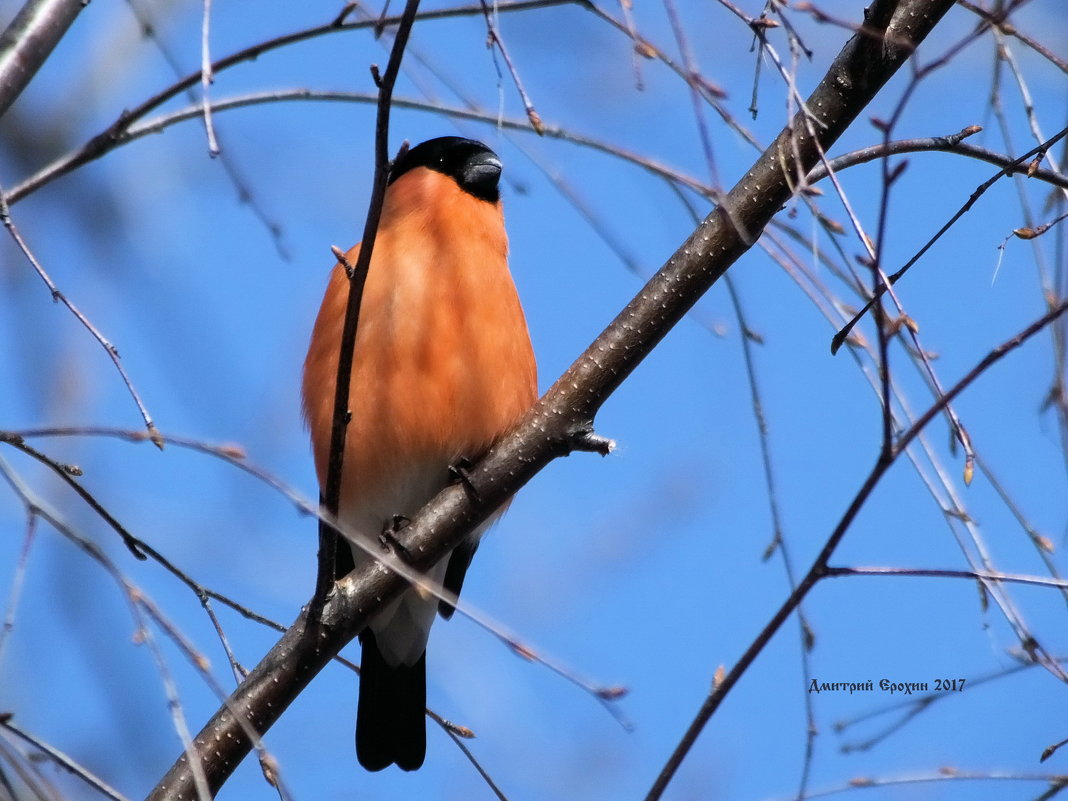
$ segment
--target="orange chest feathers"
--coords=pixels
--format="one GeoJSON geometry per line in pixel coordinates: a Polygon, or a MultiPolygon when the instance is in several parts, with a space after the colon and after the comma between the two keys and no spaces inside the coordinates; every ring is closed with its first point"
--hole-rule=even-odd
{"type": "MultiPolygon", "coordinates": [[[[473,198],[443,176],[425,169],[403,176],[389,189],[360,308],[349,401],[352,417],[346,440],[343,491],[349,503],[403,477],[412,465],[443,470],[460,457],[477,458],[528,409],[537,397],[535,361],[525,320],[507,264],[507,242],[500,206],[473,198]]],[[[320,483],[325,485],[339,347],[348,295],[348,280],[342,267],[335,265],[314,329],[304,370],[303,397],[320,483]]],[[[359,244],[346,253],[350,264],[356,264],[359,244]]]]}

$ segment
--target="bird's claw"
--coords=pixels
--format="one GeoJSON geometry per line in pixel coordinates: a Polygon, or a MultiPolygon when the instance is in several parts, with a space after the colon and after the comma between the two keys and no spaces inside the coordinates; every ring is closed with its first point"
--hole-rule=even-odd
{"type": "Polygon", "coordinates": [[[470,472],[474,464],[467,458],[461,455],[455,463],[449,466],[448,470],[450,475],[454,480],[462,485],[476,503],[480,501],[480,496],[473,483],[470,472]]]}
{"type": "Polygon", "coordinates": [[[396,514],[384,525],[379,537],[379,542],[383,550],[394,552],[403,559],[409,560],[410,555],[408,551],[399,541],[395,536],[410,524],[410,519],[403,515],[396,514]]]}

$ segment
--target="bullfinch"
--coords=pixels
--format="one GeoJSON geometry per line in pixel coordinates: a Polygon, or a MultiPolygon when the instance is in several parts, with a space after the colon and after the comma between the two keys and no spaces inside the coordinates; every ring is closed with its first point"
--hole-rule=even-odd
{"type": "MultiPolygon", "coordinates": [[[[391,168],[379,228],[361,302],[353,362],[339,509],[339,518],[374,548],[382,548],[381,535],[398,516],[412,516],[453,479],[456,465],[479,458],[532,405],[537,396],[536,365],[524,314],[508,267],[508,247],[499,190],[502,162],[481,142],[454,136],[428,140],[400,155],[391,168]]],[[[378,771],[393,763],[408,771],[418,769],[425,759],[426,649],[430,627],[437,613],[449,619],[453,606],[411,589],[377,613],[360,636],[362,651],[356,731],[357,758],[367,770],[378,771]]],[[[340,344],[349,288],[346,269],[340,264],[334,266],[313,330],[303,373],[303,406],[320,486],[325,488],[340,344]]],[[[479,541],[491,518],[428,572],[428,579],[458,595],[479,541]]],[[[354,545],[351,552],[356,566],[373,557],[354,545]]],[[[349,265],[357,262],[360,244],[345,254],[349,265]]]]}

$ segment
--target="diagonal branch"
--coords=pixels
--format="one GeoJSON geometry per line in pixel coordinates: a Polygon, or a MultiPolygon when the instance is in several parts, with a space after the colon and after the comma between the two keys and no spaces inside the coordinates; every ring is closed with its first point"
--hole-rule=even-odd
{"type": "Polygon", "coordinates": [[[80,309],[58,288],[28,245],[11,218],[7,196],[0,185],[0,225],[7,229],[16,244],[51,293],[53,301],[62,303],[86,329],[106,352],[123,381],[142,418],[151,441],[162,450],[163,444],[160,434],[148,410],[123,365],[117,347],[105,337],[80,309]]]}
{"type": "MultiPolygon", "coordinates": [[[[469,472],[471,490],[456,484],[445,489],[397,536],[414,569],[425,571],[554,458],[597,446],[592,422],[601,405],[724,272],[753,245],[763,229],[795,192],[798,175],[804,176],[855,119],[950,8],[954,0],[874,0],[866,15],[864,32],[852,36],[806,104],[808,115],[798,114],[719,205],[524,418],[469,472]]],[[[193,746],[208,764],[211,786],[216,789],[250,750],[250,742],[230,710],[239,709],[258,732],[266,731],[333,655],[356,635],[375,611],[396,598],[407,585],[387,564],[369,561],[337,583],[324,605],[321,624],[310,628],[305,610],[196,738],[193,746]]],[[[155,801],[192,796],[193,783],[189,768],[181,758],[149,798],[155,801]]],[[[651,798],[659,797],[674,771],[666,771],[651,798]]],[[[797,600],[812,586],[801,584],[797,600]]]]}
{"type": "Polygon", "coordinates": [[[0,37],[0,117],[4,114],[29,83],[73,23],[78,14],[88,3],[83,0],[29,0],[23,7],[0,37]]]}
{"type": "MultiPolygon", "coordinates": [[[[703,703],[690,726],[646,797],[646,801],[656,801],[661,795],[706,724],[728,693],[812,588],[824,577],[843,574],[841,569],[835,570],[827,567],[828,561],[879,482],[896,459],[931,421],[955,398],[992,365],[1068,311],[1068,301],[1044,315],[1014,337],[993,350],[950,390],[936,401],[902,436],[890,452],[882,453],[806,575],[722,681],[718,681],[703,703]]],[[[984,581],[996,581],[994,574],[972,573],[968,576],[984,581]]],[[[1047,663],[1032,653],[1032,658],[1047,663]]]]}
{"type": "Polygon", "coordinates": [[[968,212],[981,196],[1003,177],[1020,172],[1026,172],[1026,162],[1034,156],[1044,154],[1055,144],[1068,135],[1068,128],[1064,128],[1052,137],[1006,165],[976,189],[962,206],[925,244],[917,253],[898,270],[887,277],[880,288],[861,310],[854,315],[848,323],[839,330],[832,339],[831,350],[832,354],[837,352],[854,327],[882,296],[888,290],[956,223],[958,219],[968,212]]]}
{"type": "Polygon", "coordinates": [[[127,801],[126,797],[110,786],[102,779],[92,773],[63,752],[15,723],[9,713],[0,713],[0,728],[8,732],[28,744],[46,759],[78,778],[105,797],[117,801],[127,801]]]}

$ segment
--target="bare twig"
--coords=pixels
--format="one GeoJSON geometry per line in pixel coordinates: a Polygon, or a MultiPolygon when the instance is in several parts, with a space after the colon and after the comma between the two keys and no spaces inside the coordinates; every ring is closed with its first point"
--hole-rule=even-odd
{"type": "Polygon", "coordinates": [[[11,582],[6,607],[2,624],[0,628],[0,664],[2,664],[3,651],[10,635],[14,628],[17,608],[25,578],[30,552],[36,535],[38,518],[35,512],[28,510],[26,527],[23,543],[11,582]]]}
{"type": "Polygon", "coordinates": [[[464,742],[463,738],[457,733],[454,726],[442,720],[442,725],[447,735],[461,751],[475,769],[486,784],[499,801],[508,801],[507,797],[464,742]]]}
{"type": "Polygon", "coordinates": [[[58,288],[31,250],[19,232],[10,215],[8,200],[0,186],[0,220],[7,229],[17,245],[48,289],[54,302],[61,302],[89,332],[105,351],[114,365],[139,411],[144,422],[150,438],[157,447],[162,449],[162,442],[155,424],[121,362],[117,348],[107,340],[86,316],[58,288]]]}
{"type": "Polygon", "coordinates": [[[686,81],[688,85],[691,102],[711,185],[718,187],[720,185],[711,136],[705,114],[705,105],[701,90],[700,70],[673,0],[663,0],[665,11],[668,17],[686,72],[686,81]]]}
{"type": "MultiPolygon", "coordinates": [[[[765,561],[778,552],[791,592],[797,585],[796,571],[789,546],[784,535],[771,449],[770,436],[756,373],[755,359],[752,344],[760,341],[749,325],[734,283],[728,274],[726,281],[729,295],[738,321],[752,408],[758,431],[765,484],[773,532],[772,540],[766,548],[763,557],[765,561]]],[[[813,758],[817,729],[811,696],[806,693],[804,697],[806,722],[805,749],[798,792],[801,796],[806,792],[813,758]]],[[[798,605],[798,624],[800,639],[800,665],[803,676],[811,676],[810,655],[814,640],[813,630],[803,607],[798,605]]]]}
{"type": "MultiPolygon", "coordinates": [[[[945,152],[961,155],[1014,171],[1024,172],[1020,160],[982,147],[966,143],[961,140],[982,130],[980,126],[970,126],[951,136],[904,139],[856,150],[829,160],[826,166],[821,164],[809,175],[809,181],[815,183],[827,176],[827,168],[839,172],[847,168],[892,155],[925,152],[945,152]]],[[[1050,170],[1040,169],[1028,176],[1068,190],[1068,176],[1050,170]]]]}
{"type": "Polygon", "coordinates": [[[210,50],[210,27],[212,0],[203,0],[203,7],[201,33],[201,87],[203,103],[203,114],[208,143],[209,154],[213,159],[219,155],[220,149],[215,133],[212,117],[210,98],[210,88],[214,80],[210,50]]]}
{"type": "Polygon", "coordinates": [[[11,715],[0,715],[0,728],[10,733],[29,745],[52,762],[79,779],[103,795],[116,801],[127,801],[126,797],[64,753],[40,738],[30,733],[14,722],[11,715]]]}
{"type": "MultiPolygon", "coordinates": [[[[634,164],[655,175],[674,181],[703,196],[715,198],[719,196],[712,187],[689,175],[619,146],[577,133],[567,128],[543,123],[543,135],[593,149],[634,164]]],[[[368,104],[377,102],[377,94],[299,89],[292,89],[247,94],[214,102],[215,112],[266,103],[299,101],[348,102],[368,104]]],[[[530,132],[530,124],[526,121],[506,118],[481,110],[405,98],[394,98],[393,107],[424,111],[462,120],[467,120],[496,125],[508,130],[530,132]]],[[[125,136],[115,141],[114,147],[161,131],[174,124],[201,116],[200,106],[196,105],[165,114],[131,127],[125,136]]]]}
{"type": "MultiPolygon", "coordinates": [[[[977,465],[1003,503],[1015,519],[1034,547],[1036,552],[1045,565],[1051,576],[1057,579],[1061,578],[1051,555],[1055,549],[1052,540],[1038,531],[1029,521],[1018,504],[1013,499],[1005,487],[984,459],[978,458],[977,465]]],[[[1068,588],[1064,592],[1066,602],[1068,602],[1068,588]]]]}
{"type": "Polygon", "coordinates": [[[930,577],[939,578],[957,578],[988,581],[996,583],[1013,583],[1061,589],[1068,589],[1068,580],[1064,579],[1029,575],[981,571],[970,571],[950,569],[939,569],[884,567],[838,567],[828,566],[824,572],[827,577],[860,576],[930,577]]]}
{"type": "MultiPolygon", "coordinates": [[[[1024,111],[1033,139],[1040,145],[1046,138],[1038,121],[1033,97],[1023,73],[1012,50],[1004,40],[1003,35],[995,29],[995,40],[998,44],[997,52],[1000,58],[1007,64],[1012,75],[1024,107],[1024,111]]],[[[1046,148],[1039,154],[1041,159],[1047,161],[1056,172],[1061,172],[1057,157],[1052,149],[1046,148]]],[[[1063,199],[1068,199],[1068,189],[1062,192],[1063,199]]]]}
{"type": "MultiPolygon", "coordinates": [[[[951,693],[934,692],[926,695],[907,697],[902,699],[834,723],[834,730],[839,733],[864,722],[898,711],[904,710],[903,715],[866,740],[842,745],[843,752],[867,751],[907,724],[913,718],[929,707],[941,701],[958,697],[951,693]]],[[[1017,663],[1007,668],[968,679],[968,687],[972,690],[977,687],[1016,675],[1021,672],[1038,667],[1037,663],[1030,659],[1023,659],[1012,653],[1017,659],[1017,663]]],[[[1066,660],[1062,657],[1057,660],[1062,663],[1066,660]]]]}
{"type": "Polygon", "coordinates": [[[496,3],[492,10],[485,0],[481,0],[483,13],[486,23],[489,42],[490,47],[497,47],[513,81],[531,126],[538,135],[544,134],[544,127],[541,119],[523,85],[518,72],[511,58],[499,31],[499,27],[496,20],[497,12],[496,3]]]}
{"type": "MultiPolygon", "coordinates": [[[[361,299],[374,248],[381,216],[390,168],[388,137],[392,95],[409,35],[418,9],[419,0],[408,0],[396,33],[385,73],[379,77],[376,65],[371,68],[378,85],[377,113],[375,133],[375,164],[372,190],[357,262],[348,275],[348,295],[339,350],[327,471],[322,500],[328,515],[337,518],[339,509],[343,464],[347,429],[350,417],[349,400],[353,360],[361,299]]],[[[319,529],[319,551],[317,581],[311,605],[311,621],[317,621],[333,582],[338,577],[335,556],[342,544],[339,532],[321,519],[319,529]]]]}
{"type": "Polygon", "coordinates": [[[59,462],[25,443],[22,437],[0,430],[0,443],[5,443],[45,465],[78,494],[122,539],[125,546],[139,561],[147,558],[141,550],[137,539],[130,534],[93,495],[86,490],[75,477],[81,475],[80,469],[59,462]]]}
{"type": "MultiPolygon", "coordinates": [[[[936,455],[921,432],[917,439],[917,445],[923,450],[923,454],[934,468],[936,475],[933,479],[909,448],[905,453],[922,482],[935,501],[961,552],[973,570],[994,572],[989,551],[981,539],[977,525],[968,512],[944,470],[940,466],[936,455]],[[963,528],[966,534],[959,533],[958,528],[963,528]],[[936,485],[941,484],[941,493],[936,485]],[[968,547],[970,541],[974,551],[968,547]]],[[[1034,640],[1021,616],[1010,599],[997,584],[991,584],[985,588],[998,605],[1025,650],[1035,648],[1034,640]]],[[[850,351],[877,395],[882,397],[883,389],[882,379],[873,375],[860,363],[857,351],[864,350],[878,363],[869,345],[858,341],[850,351]]],[[[897,429],[903,427],[902,419],[909,426],[915,420],[900,390],[892,384],[894,400],[904,413],[900,421],[895,415],[894,425],[897,429]]],[[[826,303],[821,303],[796,276],[799,284],[823,310],[829,322],[835,326],[842,324],[839,316],[828,312],[826,303]]],[[[805,270],[795,261],[796,269],[781,261],[791,275],[805,270]]],[[[1049,666],[1049,659],[1042,663],[1049,666]]],[[[1059,668],[1053,671],[1059,675],[1059,668]]]]}
{"type": "MultiPolygon", "coordinates": [[[[1065,128],[1045,142],[1012,161],[976,189],[965,203],[928,241],[925,245],[896,272],[888,276],[887,287],[894,284],[955,224],[957,220],[970,210],[983,194],[1001,178],[1015,172],[1036,154],[1045,152],[1061,139],[1068,135],[1068,128],[1065,128]]],[[[836,352],[854,327],[886,289],[882,289],[873,300],[869,301],[833,338],[831,347],[832,353],[836,352]]]]}
{"type": "Polygon", "coordinates": [[[859,789],[890,787],[905,787],[918,784],[957,783],[970,781],[1019,783],[1026,782],[1043,782],[1048,784],[1050,792],[1044,793],[1034,801],[1046,801],[1068,786],[1068,776],[1052,773],[1044,774],[1026,773],[962,771],[949,767],[945,767],[927,774],[899,777],[890,777],[858,776],[841,785],[810,793],[800,797],[792,797],[792,801],[810,801],[845,793],[854,793],[859,789]]]}
{"type": "MultiPolygon", "coordinates": [[[[78,534],[44,503],[10,467],[0,455],[0,474],[19,498],[28,513],[40,517],[100,565],[120,589],[136,627],[136,636],[139,641],[147,644],[155,660],[175,729],[186,749],[192,747],[182,707],[168,666],[147,624],[143,602],[144,594],[126,578],[113,562],[96,543],[78,534]]],[[[202,771],[198,770],[191,777],[191,792],[195,792],[201,801],[207,799],[207,788],[202,771]]]]}
{"type": "MultiPolygon", "coordinates": [[[[590,694],[627,730],[632,726],[612,703],[627,693],[626,689],[618,685],[608,685],[590,680],[533,645],[524,642],[504,625],[429,580],[420,572],[397,560],[392,560],[388,566],[419,590],[449,603],[462,615],[495,637],[521,658],[543,665],[566,681],[590,694]]],[[[351,529],[302,496],[297,490],[244,459],[243,453],[231,445],[217,446],[182,437],[161,434],[168,445],[190,449],[216,457],[248,473],[283,495],[303,514],[317,516],[321,524],[339,529],[344,537],[377,558],[381,558],[381,553],[368,544],[351,529]]],[[[127,532],[130,546],[158,563],[195,593],[222,637],[221,627],[207,601],[214,598],[247,618],[278,631],[285,631],[285,627],[255,613],[226,596],[203,586],[181,570],[149,544],[127,532]]],[[[0,442],[20,443],[20,449],[32,456],[39,453],[22,442],[24,438],[78,436],[109,436],[136,443],[144,442],[147,437],[141,432],[103,427],[59,427],[8,432],[0,430],[0,442]]],[[[42,456],[39,460],[53,468],[60,463],[42,456]]],[[[590,449],[600,451],[601,443],[594,441],[590,449]]]]}
{"type": "MultiPolygon", "coordinates": [[[[807,139],[797,141],[799,126],[782,132],[778,140],[633,301],[512,432],[504,437],[470,473],[478,497],[451,485],[410,522],[398,538],[410,554],[419,554],[416,566],[433,563],[552,458],[571,451],[591,433],[593,415],[608,396],[701,295],[751,245],[762,228],[792,195],[795,173],[805,174],[818,159],[818,152],[807,139]]],[[[398,596],[408,585],[389,567],[369,560],[339,582],[323,609],[323,626],[316,626],[313,640],[305,617],[301,617],[243,683],[226,709],[221,709],[207,725],[214,749],[221,733],[225,748],[216,758],[234,766],[249,748],[232,719],[231,707],[245,710],[258,731],[270,725],[336,649],[362,627],[372,610],[398,596]]],[[[819,136],[824,149],[835,140],[908,56],[907,48],[888,47],[865,36],[854,38],[832,66],[830,75],[807,106],[822,115],[819,136]],[[863,73],[868,79],[860,84],[848,80],[847,75],[863,73]]],[[[884,22],[893,24],[895,36],[921,40],[949,8],[948,2],[910,0],[907,11],[884,22]]],[[[187,786],[186,772],[177,764],[167,787],[187,786]]],[[[872,13],[886,17],[886,5],[877,3],[872,13]]]]}
{"type": "Polygon", "coordinates": [[[1000,8],[996,11],[989,11],[968,0],[957,0],[958,4],[975,14],[1004,34],[1014,37],[1052,63],[1060,70],[1068,75],[1068,61],[1062,58],[1041,43],[1024,34],[1013,24],[1007,22],[1009,8],[1000,8]]]}

